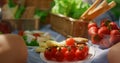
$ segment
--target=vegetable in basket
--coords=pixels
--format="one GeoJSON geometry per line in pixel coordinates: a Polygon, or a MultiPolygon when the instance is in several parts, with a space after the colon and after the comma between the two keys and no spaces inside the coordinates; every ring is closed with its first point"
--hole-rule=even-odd
{"type": "Polygon", "coordinates": [[[48,11],[44,11],[39,9],[36,9],[35,12],[34,18],[40,19],[41,23],[42,21],[43,23],[48,15],[48,11]]]}
{"type": "Polygon", "coordinates": [[[89,4],[84,2],[81,0],[54,0],[54,4],[55,3],[51,10],[52,13],[55,14],[61,14],[65,16],[71,17],[76,19],[80,19],[79,18],[82,14],[83,13],[91,6],[89,4]]]}

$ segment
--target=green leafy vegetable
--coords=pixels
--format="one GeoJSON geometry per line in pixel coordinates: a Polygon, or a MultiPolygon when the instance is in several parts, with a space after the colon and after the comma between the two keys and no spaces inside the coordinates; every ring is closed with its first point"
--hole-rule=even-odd
{"type": "Polygon", "coordinates": [[[8,0],[8,4],[10,8],[12,8],[16,6],[16,5],[13,0],[8,0]]]}
{"type": "Polygon", "coordinates": [[[51,12],[55,14],[61,14],[65,16],[71,17],[77,19],[84,13],[82,12],[84,12],[88,9],[90,5],[89,4],[84,2],[81,0],[54,0],[55,5],[52,7],[51,12]]]}
{"type": "Polygon", "coordinates": [[[39,20],[42,22],[44,22],[48,14],[48,11],[45,11],[37,9],[35,11],[35,18],[41,19],[39,20]]]}
{"type": "Polygon", "coordinates": [[[39,44],[36,39],[35,39],[30,42],[27,41],[27,39],[28,39],[26,35],[23,35],[23,38],[27,46],[39,46],[39,44]]]}
{"type": "Polygon", "coordinates": [[[22,4],[21,7],[20,5],[16,12],[15,17],[17,19],[19,19],[22,15],[25,10],[25,8],[22,4]]]}

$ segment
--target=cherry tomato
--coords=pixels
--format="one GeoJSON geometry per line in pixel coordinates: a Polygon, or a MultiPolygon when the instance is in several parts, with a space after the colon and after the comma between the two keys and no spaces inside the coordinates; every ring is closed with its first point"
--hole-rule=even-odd
{"type": "Polygon", "coordinates": [[[86,44],[83,48],[83,51],[86,58],[88,56],[89,48],[86,44]]]}
{"type": "Polygon", "coordinates": [[[88,24],[88,29],[92,27],[97,27],[97,24],[95,22],[93,23],[94,22],[88,24]]]}
{"type": "Polygon", "coordinates": [[[51,60],[53,55],[52,56],[51,49],[49,48],[45,50],[44,55],[47,60],[51,60]]]}
{"type": "Polygon", "coordinates": [[[57,47],[51,47],[51,53],[53,56],[53,58],[55,58],[55,54],[57,51],[57,47]]]}
{"type": "Polygon", "coordinates": [[[67,50],[67,48],[65,47],[61,47],[61,50],[64,54],[67,50]]]}
{"type": "Polygon", "coordinates": [[[110,34],[110,30],[105,26],[101,27],[100,28],[98,31],[98,35],[101,37],[105,37],[105,36],[110,34]]]}
{"type": "Polygon", "coordinates": [[[64,54],[61,50],[61,48],[59,48],[55,54],[55,58],[57,62],[58,60],[60,62],[64,60],[64,54]]]}
{"type": "Polygon", "coordinates": [[[91,40],[93,44],[99,44],[100,40],[101,42],[102,37],[101,37],[97,34],[91,36],[91,40]]]}
{"type": "Polygon", "coordinates": [[[34,33],[33,36],[35,36],[36,40],[38,36],[39,38],[40,36],[40,34],[38,33],[34,33]]]}
{"type": "Polygon", "coordinates": [[[98,33],[98,28],[96,27],[92,27],[88,29],[88,34],[91,36],[98,33]]]}
{"type": "Polygon", "coordinates": [[[78,50],[77,49],[77,47],[75,46],[71,46],[71,49],[74,51],[78,50]]]}
{"type": "Polygon", "coordinates": [[[18,35],[23,36],[24,35],[24,31],[20,31],[19,30],[18,35]]]}
{"type": "Polygon", "coordinates": [[[114,22],[110,22],[109,25],[110,30],[118,30],[119,29],[116,23],[114,22]]]}
{"type": "Polygon", "coordinates": [[[83,60],[85,57],[85,53],[84,55],[83,49],[82,51],[83,47],[82,49],[79,48],[78,48],[75,53],[76,59],[79,60],[83,60]]]}
{"type": "Polygon", "coordinates": [[[68,61],[74,61],[75,57],[75,53],[71,48],[70,50],[68,49],[65,53],[65,59],[68,61]]]}
{"type": "Polygon", "coordinates": [[[69,46],[73,46],[75,42],[76,41],[72,38],[68,38],[66,41],[66,45],[69,46]]]}
{"type": "Polygon", "coordinates": [[[119,30],[112,30],[110,33],[110,40],[109,38],[110,43],[114,44],[118,42],[120,42],[120,34],[119,30]]]}
{"type": "Polygon", "coordinates": [[[100,24],[100,27],[107,26],[108,26],[111,21],[106,18],[102,20],[100,24]]]}

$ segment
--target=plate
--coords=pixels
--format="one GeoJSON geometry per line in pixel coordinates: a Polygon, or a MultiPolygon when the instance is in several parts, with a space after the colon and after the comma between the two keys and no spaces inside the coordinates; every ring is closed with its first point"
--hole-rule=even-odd
{"type": "Polygon", "coordinates": [[[44,53],[40,53],[40,57],[44,62],[51,63],[79,63],[88,62],[92,60],[95,55],[95,51],[94,47],[91,46],[89,49],[89,54],[87,58],[83,60],[77,61],[67,62],[69,61],[58,62],[56,61],[48,60],[44,57],[44,53]]]}

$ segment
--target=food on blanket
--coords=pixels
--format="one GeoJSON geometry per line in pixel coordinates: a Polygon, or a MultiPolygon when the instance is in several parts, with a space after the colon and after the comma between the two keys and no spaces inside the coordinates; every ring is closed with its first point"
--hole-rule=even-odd
{"type": "Polygon", "coordinates": [[[39,39],[38,40],[39,44],[39,46],[37,50],[36,48],[36,52],[44,52],[46,48],[56,46],[64,46],[65,44],[64,40],[63,42],[57,42],[53,40],[50,40],[46,39],[48,40],[44,39],[46,40],[41,42],[42,41],[39,41],[40,40],[42,39],[41,38],[39,39]]]}
{"type": "MultiPolygon", "coordinates": [[[[39,46],[40,45],[39,42],[43,42],[47,40],[51,39],[50,36],[48,33],[42,32],[41,31],[20,31],[18,32],[18,35],[22,36],[25,41],[26,45],[28,45],[28,46],[39,46]],[[40,41],[38,42],[38,40],[40,41]],[[38,39],[39,38],[39,39],[38,39]]],[[[45,44],[43,43],[43,44],[45,44]]],[[[43,46],[44,46],[44,45],[43,46]]]]}
{"type": "Polygon", "coordinates": [[[71,48],[70,50],[69,46],[67,50],[64,54],[63,52],[64,55],[62,56],[66,59],[64,60],[70,61],[74,61],[75,59],[75,51],[71,48]]]}
{"type": "Polygon", "coordinates": [[[106,18],[102,20],[100,24],[100,27],[104,26],[108,26],[108,25],[111,21],[106,18]]]}
{"type": "Polygon", "coordinates": [[[110,22],[109,24],[109,28],[112,30],[118,30],[119,29],[116,23],[114,22],[110,22]]]}
{"type": "MultiPolygon", "coordinates": [[[[116,23],[107,19],[103,19],[105,20],[101,21],[100,27],[96,26],[98,27],[98,31],[92,31],[91,28],[93,27],[97,27],[95,26],[90,26],[92,27],[88,28],[88,32],[90,36],[90,38],[93,44],[99,44],[100,46],[108,48],[109,47],[116,43],[118,43],[120,41],[119,37],[120,39],[120,33],[119,28],[116,23]],[[93,34],[93,32],[94,32],[94,33],[93,34]]],[[[93,28],[93,30],[94,30],[94,29],[93,28]]]]}
{"type": "MultiPolygon", "coordinates": [[[[54,58],[57,60],[55,61],[60,61],[60,62],[64,60],[64,53],[62,52],[60,47],[58,47],[57,50],[54,55],[56,56],[54,58]]],[[[52,56],[52,58],[53,58],[53,57],[52,56]]]]}
{"type": "Polygon", "coordinates": [[[102,39],[102,37],[101,37],[97,34],[95,34],[91,36],[91,40],[93,44],[99,44],[99,43],[102,39]]]}
{"type": "Polygon", "coordinates": [[[14,34],[1,34],[0,37],[0,63],[26,63],[27,61],[28,53],[27,48],[25,44],[23,39],[19,36],[14,34]]]}
{"type": "Polygon", "coordinates": [[[105,37],[105,36],[110,34],[110,30],[105,26],[101,27],[100,27],[98,31],[98,35],[101,37],[105,37]]]}
{"type": "Polygon", "coordinates": [[[88,55],[89,48],[86,43],[87,41],[88,43],[88,39],[79,37],[74,37],[76,38],[68,38],[64,41],[63,42],[65,43],[62,43],[63,45],[58,44],[61,42],[56,42],[57,44],[56,45],[48,46],[43,53],[44,53],[44,55],[47,60],[54,61],[62,62],[63,61],[76,61],[85,59],[88,55]]]}
{"type": "Polygon", "coordinates": [[[120,41],[120,31],[118,30],[112,30],[110,33],[110,39],[109,39],[111,43],[116,43],[120,41]]]}
{"type": "Polygon", "coordinates": [[[66,44],[67,46],[71,46],[75,45],[75,40],[73,38],[70,38],[66,39],[66,44]]]}
{"type": "Polygon", "coordinates": [[[97,27],[97,24],[94,22],[90,22],[88,25],[88,29],[92,27],[97,27]]]}
{"type": "Polygon", "coordinates": [[[73,38],[77,44],[81,44],[82,42],[82,44],[88,42],[88,39],[80,37],[75,37],[73,38]]]}
{"type": "Polygon", "coordinates": [[[92,26],[94,27],[90,27],[88,30],[89,35],[92,35],[97,34],[98,30],[98,27],[92,26]]]}

